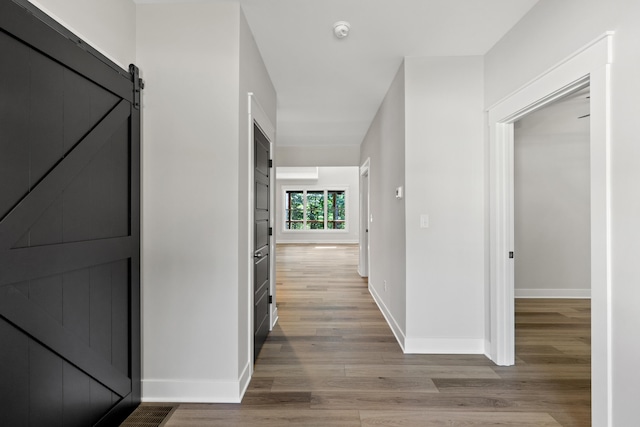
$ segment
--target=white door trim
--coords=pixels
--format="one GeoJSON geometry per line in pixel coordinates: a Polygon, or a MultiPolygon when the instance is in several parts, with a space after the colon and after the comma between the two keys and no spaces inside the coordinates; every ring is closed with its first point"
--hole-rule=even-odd
{"type": "Polygon", "coordinates": [[[610,69],[612,61],[612,45],[613,33],[607,32],[528,84],[488,109],[489,143],[489,157],[488,161],[489,225],[488,240],[490,298],[487,304],[491,332],[487,354],[498,365],[514,365],[514,262],[507,255],[514,250],[513,201],[513,123],[524,115],[582,87],[590,85],[591,107],[590,116],[591,196],[591,284],[592,306],[592,425],[611,426],[611,349],[610,206],[610,176],[609,158],[610,136],[610,69]]]}
{"type": "Polygon", "coordinates": [[[361,277],[369,277],[370,261],[370,249],[369,236],[367,232],[369,228],[370,196],[370,158],[367,158],[366,160],[360,168],[360,186],[359,190],[360,196],[360,201],[359,205],[360,213],[359,252],[359,259],[358,272],[361,277]],[[365,179],[367,182],[366,195],[362,190],[365,179]]]}

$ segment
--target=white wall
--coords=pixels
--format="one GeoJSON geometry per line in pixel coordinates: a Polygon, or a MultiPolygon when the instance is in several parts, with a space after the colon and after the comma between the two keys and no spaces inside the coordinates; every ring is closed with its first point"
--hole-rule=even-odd
{"type": "Polygon", "coordinates": [[[320,166],[359,166],[360,154],[360,146],[324,146],[320,147],[314,146],[303,146],[299,147],[295,146],[279,146],[276,151],[277,155],[276,162],[276,166],[288,166],[292,167],[303,166],[313,167],[320,166]]]}
{"type": "Polygon", "coordinates": [[[370,215],[373,221],[369,223],[370,260],[369,267],[369,288],[389,323],[400,344],[404,346],[406,327],[406,303],[405,271],[406,265],[405,224],[405,199],[396,200],[395,193],[396,187],[405,185],[405,67],[402,63],[361,145],[360,164],[370,158],[370,215]]]}
{"type": "Polygon", "coordinates": [[[134,2],[130,0],[30,0],[31,3],[45,12],[100,52],[128,71],[128,65],[136,62],[136,10],[134,2]]]}
{"type": "Polygon", "coordinates": [[[240,10],[237,4],[230,3],[190,4],[138,4],[137,9],[137,41],[138,63],[146,83],[143,99],[143,192],[142,281],[143,303],[143,401],[230,401],[239,399],[238,380],[239,362],[239,226],[239,194],[238,169],[239,161],[239,44],[240,10]]]}
{"type": "Polygon", "coordinates": [[[552,0],[540,0],[485,56],[485,105],[490,106],[512,93],[524,84],[555,65],[606,31],[616,29],[618,17],[625,3],[632,4],[635,0],[564,0],[560,2],[552,0]],[[535,34],[535,39],[530,38],[535,34]]]}
{"type": "MultiPolygon", "coordinates": [[[[640,38],[640,3],[636,0],[585,1],[579,0],[541,0],[486,56],[485,81],[487,106],[512,92],[606,31],[613,30],[613,64],[611,68],[611,116],[610,175],[611,255],[610,272],[612,304],[610,311],[612,326],[611,346],[606,349],[593,349],[594,352],[608,352],[612,359],[610,378],[612,386],[612,426],[621,427],[632,426],[637,423],[637,385],[640,381],[640,372],[636,367],[640,352],[640,340],[634,338],[640,328],[640,312],[637,305],[640,300],[640,264],[637,257],[640,252],[640,173],[640,145],[637,140],[637,120],[640,115],[638,96],[640,92],[640,56],[637,51],[640,38]]],[[[607,425],[607,419],[596,419],[594,425],[607,425]]],[[[598,399],[604,399],[595,391],[598,399]]]]}
{"type": "Polygon", "coordinates": [[[358,243],[360,223],[359,218],[359,167],[318,167],[318,180],[289,180],[277,179],[276,184],[276,223],[274,228],[276,232],[276,242],[284,243],[358,243]],[[285,188],[290,190],[299,189],[347,189],[347,198],[346,213],[347,231],[337,230],[323,231],[317,230],[303,231],[305,230],[289,231],[284,230],[284,195],[285,188]]]}
{"type": "Polygon", "coordinates": [[[406,351],[420,353],[484,353],[484,228],[483,57],[435,57],[431,58],[405,58],[406,92],[406,145],[405,149],[406,177],[406,301],[407,310],[406,351]],[[420,228],[420,217],[423,213],[429,216],[429,228],[420,228]]]}
{"type": "Polygon", "coordinates": [[[514,166],[515,268],[515,297],[589,297],[591,284],[590,223],[590,171],[589,118],[577,118],[589,113],[588,91],[581,91],[524,117],[515,123],[514,166]]]}

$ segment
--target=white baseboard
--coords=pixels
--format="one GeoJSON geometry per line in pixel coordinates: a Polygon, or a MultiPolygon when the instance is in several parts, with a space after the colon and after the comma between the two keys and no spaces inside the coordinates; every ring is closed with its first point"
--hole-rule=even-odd
{"type": "Polygon", "coordinates": [[[241,401],[248,387],[251,380],[252,374],[253,369],[251,361],[248,361],[239,379],[239,387],[240,393],[239,397],[240,401],[241,401]]]}
{"type": "Polygon", "coordinates": [[[491,342],[487,339],[485,339],[484,342],[484,348],[483,353],[487,358],[495,363],[495,362],[492,357],[491,350],[491,342]]]}
{"type": "Polygon", "coordinates": [[[483,338],[479,339],[467,338],[416,338],[407,336],[405,342],[405,353],[410,354],[485,354],[485,341],[483,338]]]}
{"type": "Polygon", "coordinates": [[[162,380],[142,379],[142,402],[181,402],[204,403],[240,403],[251,376],[243,372],[243,377],[236,381],[207,381],[185,380],[162,380]]]}
{"type": "Polygon", "coordinates": [[[344,244],[359,244],[359,240],[338,240],[340,239],[332,240],[324,240],[320,241],[312,239],[290,240],[283,240],[277,237],[276,244],[314,244],[321,245],[344,244]]]}
{"type": "MultiPolygon", "coordinates": [[[[270,327],[270,332],[275,327],[279,319],[278,310],[277,306],[276,306],[272,308],[271,317],[273,319],[271,324],[270,327]]],[[[277,305],[277,300],[276,303],[277,305]]]]}
{"type": "Polygon", "coordinates": [[[402,349],[405,354],[485,354],[486,343],[484,338],[479,339],[439,338],[413,338],[405,335],[396,321],[378,294],[373,286],[369,285],[369,290],[374,300],[380,309],[402,349]]]}
{"type": "Polygon", "coordinates": [[[368,289],[374,300],[378,306],[384,317],[390,327],[400,346],[405,353],[405,336],[403,332],[393,316],[388,309],[380,297],[377,293],[374,287],[369,284],[368,289]]]}
{"type": "Polygon", "coordinates": [[[515,289],[515,298],[556,298],[591,299],[591,289],[515,289]]]}

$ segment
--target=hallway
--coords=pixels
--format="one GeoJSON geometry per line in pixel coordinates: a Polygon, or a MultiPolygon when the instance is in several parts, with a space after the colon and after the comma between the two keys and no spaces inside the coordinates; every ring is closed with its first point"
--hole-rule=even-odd
{"type": "Polygon", "coordinates": [[[434,426],[451,425],[586,426],[590,425],[590,379],[589,300],[517,300],[517,365],[513,367],[498,367],[482,355],[404,355],[367,289],[367,281],[357,275],[358,245],[279,245],[277,249],[277,298],[280,318],[278,324],[271,333],[256,363],[254,376],[241,404],[180,404],[165,426],[434,426]]]}

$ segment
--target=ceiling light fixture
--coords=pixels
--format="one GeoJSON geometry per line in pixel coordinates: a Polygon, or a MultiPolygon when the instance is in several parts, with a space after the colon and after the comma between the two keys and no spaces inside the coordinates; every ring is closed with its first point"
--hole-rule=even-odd
{"type": "Polygon", "coordinates": [[[348,36],[350,29],[350,25],[348,22],[344,21],[339,21],[335,23],[334,22],[333,28],[334,34],[338,39],[342,39],[348,36]]]}

